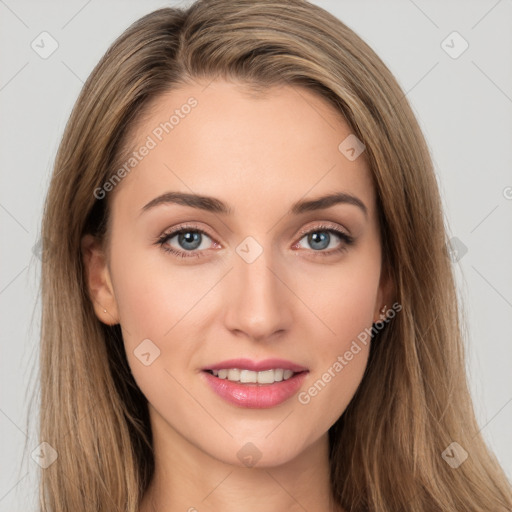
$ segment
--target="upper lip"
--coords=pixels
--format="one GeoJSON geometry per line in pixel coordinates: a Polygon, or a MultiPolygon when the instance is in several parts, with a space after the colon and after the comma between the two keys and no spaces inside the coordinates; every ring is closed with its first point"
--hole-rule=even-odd
{"type": "Polygon", "coordinates": [[[257,361],[241,358],[243,359],[232,359],[213,364],[203,368],[203,370],[211,370],[230,369],[235,368],[240,369],[244,369],[258,372],[273,369],[287,369],[296,373],[309,370],[307,368],[293,362],[287,360],[274,358],[257,361]]]}

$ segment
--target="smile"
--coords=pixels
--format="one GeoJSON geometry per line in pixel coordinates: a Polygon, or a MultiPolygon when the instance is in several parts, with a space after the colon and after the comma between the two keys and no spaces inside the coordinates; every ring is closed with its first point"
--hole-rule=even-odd
{"type": "Polygon", "coordinates": [[[289,379],[296,373],[291,370],[279,368],[262,371],[253,371],[245,369],[231,368],[229,369],[209,370],[211,374],[220,379],[226,379],[232,382],[266,384],[271,384],[278,382],[285,381],[289,379]]]}

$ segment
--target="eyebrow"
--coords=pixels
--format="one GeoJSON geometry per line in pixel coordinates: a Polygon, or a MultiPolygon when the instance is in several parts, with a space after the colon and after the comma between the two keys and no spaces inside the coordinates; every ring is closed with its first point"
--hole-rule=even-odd
{"type": "MultiPolygon", "coordinates": [[[[232,209],[222,201],[212,197],[194,194],[179,192],[167,192],[153,199],[142,208],[142,213],[162,204],[177,204],[199,209],[214,213],[229,215],[232,213],[232,209]]],[[[355,196],[344,192],[337,192],[309,200],[301,200],[294,203],[288,213],[298,215],[307,212],[329,208],[337,204],[349,204],[360,208],[366,217],[368,216],[368,211],[366,206],[362,200],[355,196]]]]}

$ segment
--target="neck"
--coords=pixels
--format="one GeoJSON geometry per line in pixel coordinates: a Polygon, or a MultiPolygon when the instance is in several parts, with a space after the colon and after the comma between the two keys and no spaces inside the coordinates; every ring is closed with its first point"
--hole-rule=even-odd
{"type": "MultiPolygon", "coordinates": [[[[310,445],[295,458],[281,465],[269,467],[248,467],[231,465],[214,458],[186,440],[166,423],[166,428],[153,428],[153,432],[165,432],[165,436],[161,435],[154,436],[155,471],[149,487],[141,503],[140,512],[212,512],[220,510],[224,512],[237,512],[241,510],[251,510],[251,512],[281,512],[285,510],[292,512],[304,512],[304,510],[318,510],[333,512],[343,512],[341,508],[334,505],[331,495],[328,454],[328,438],[326,434],[310,445]]],[[[154,423],[163,422],[163,418],[157,418],[154,423]]]]}

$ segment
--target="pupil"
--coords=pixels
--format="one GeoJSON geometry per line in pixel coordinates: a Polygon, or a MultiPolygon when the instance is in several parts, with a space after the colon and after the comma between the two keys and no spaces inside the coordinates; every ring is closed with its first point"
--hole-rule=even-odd
{"type": "Polygon", "coordinates": [[[200,244],[200,233],[194,232],[187,232],[179,234],[178,240],[180,244],[185,249],[191,250],[197,248],[200,244]],[[190,244],[193,246],[187,246],[186,244],[190,244]],[[183,245],[182,242],[185,244],[183,245]]]}
{"type": "Polygon", "coordinates": [[[316,232],[318,233],[313,233],[309,235],[309,239],[308,241],[314,249],[324,249],[329,246],[330,237],[328,233],[324,232],[316,232]]]}

